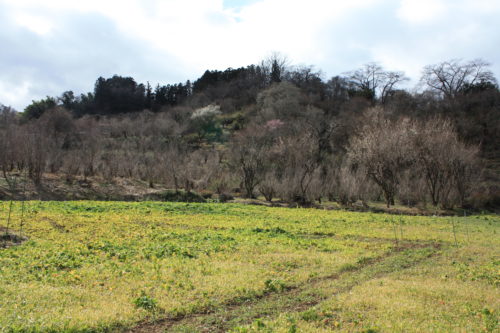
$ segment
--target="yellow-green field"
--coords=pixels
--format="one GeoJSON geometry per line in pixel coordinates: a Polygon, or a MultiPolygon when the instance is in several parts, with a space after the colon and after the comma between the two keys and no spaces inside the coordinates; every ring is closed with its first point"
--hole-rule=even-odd
{"type": "MultiPolygon", "coordinates": [[[[308,332],[349,331],[478,332],[499,330],[500,294],[500,218],[495,215],[481,215],[466,217],[417,217],[309,209],[292,209],[230,204],[216,204],[93,202],[27,202],[24,211],[25,224],[22,233],[30,239],[19,245],[0,249],[0,332],[99,332],[103,331],[164,332],[228,331],[241,332],[308,332]]],[[[16,201],[9,226],[18,233],[22,214],[21,203],[16,201]]],[[[6,227],[9,202],[0,202],[0,226],[6,227]]]]}

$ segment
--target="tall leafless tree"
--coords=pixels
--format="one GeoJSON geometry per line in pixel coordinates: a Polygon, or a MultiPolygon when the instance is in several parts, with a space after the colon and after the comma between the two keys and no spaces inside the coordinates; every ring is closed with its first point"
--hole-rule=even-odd
{"type": "Polygon", "coordinates": [[[375,62],[371,62],[364,65],[362,68],[346,73],[346,76],[352,86],[361,91],[369,92],[372,98],[379,98],[382,104],[385,103],[388,96],[393,90],[396,85],[402,82],[409,80],[405,75],[404,72],[398,71],[387,71],[382,66],[375,62]]]}
{"type": "Polygon", "coordinates": [[[261,182],[265,174],[266,162],[265,147],[267,143],[266,137],[263,134],[262,128],[249,128],[235,136],[231,149],[231,153],[234,166],[240,170],[242,182],[245,192],[246,197],[250,198],[254,198],[254,190],[261,182]]]}
{"type": "Polygon", "coordinates": [[[488,68],[490,64],[480,59],[464,62],[460,60],[455,59],[432,65],[429,65],[424,68],[420,82],[428,87],[429,89],[439,91],[444,97],[454,99],[467,85],[471,85],[482,82],[496,82],[494,75],[488,68]]]}

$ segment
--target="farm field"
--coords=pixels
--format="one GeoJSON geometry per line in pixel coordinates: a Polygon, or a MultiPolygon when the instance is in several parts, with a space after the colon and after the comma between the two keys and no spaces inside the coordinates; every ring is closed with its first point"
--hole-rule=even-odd
{"type": "Polygon", "coordinates": [[[228,331],[237,332],[316,332],[339,331],[372,332],[400,331],[411,332],[492,332],[499,331],[500,295],[500,217],[496,215],[476,215],[468,217],[423,217],[306,209],[294,209],[232,204],[198,204],[151,202],[97,202],[93,201],[51,202],[30,201],[23,207],[16,201],[8,223],[9,202],[0,202],[0,225],[3,231],[8,224],[14,232],[27,236],[28,240],[22,244],[3,248],[0,240],[0,332],[198,332],[228,331]]]}

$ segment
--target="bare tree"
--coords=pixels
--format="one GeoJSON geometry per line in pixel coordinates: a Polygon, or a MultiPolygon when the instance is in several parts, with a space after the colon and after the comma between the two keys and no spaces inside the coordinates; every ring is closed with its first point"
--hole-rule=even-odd
{"type": "MultiPolygon", "coordinates": [[[[78,175],[81,165],[80,166],[79,150],[73,149],[75,150],[70,150],[66,152],[63,163],[62,170],[64,172],[65,176],[67,182],[70,183],[73,181],[74,177],[78,175]]],[[[101,169],[101,173],[102,175],[102,171],[101,169]]]]}
{"type": "Polygon", "coordinates": [[[380,89],[380,100],[382,104],[386,103],[388,98],[394,91],[395,86],[400,83],[409,80],[409,78],[405,76],[404,72],[398,71],[387,71],[384,75],[382,83],[380,89]]]}
{"type": "Polygon", "coordinates": [[[354,168],[361,168],[365,171],[367,176],[377,184],[383,192],[387,206],[393,205],[403,171],[408,167],[414,163],[414,158],[411,153],[411,137],[414,132],[412,123],[407,119],[403,119],[396,121],[391,121],[385,118],[381,109],[373,109],[369,111],[367,123],[358,135],[354,136],[351,140],[348,152],[348,156],[354,168]]]}
{"type": "Polygon", "coordinates": [[[343,102],[347,101],[349,98],[350,83],[348,77],[335,76],[330,79],[326,84],[326,95],[328,99],[343,102]]]}
{"type": "Polygon", "coordinates": [[[22,147],[19,146],[23,141],[18,139],[19,134],[19,129],[14,123],[9,121],[4,121],[6,122],[2,122],[2,127],[0,130],[0,166],[3,175],[6,181],[9,182],[10,178],[7,174],[15,168],[16,164],[20,159],[22,151],[22,147]]]}
{"type": "Polygon", "coordinates": [[[467,198],[477,182],[481,175],[481,165],[479,157],[479,146],[467,146],[457,141],[455,146],[451,147],[452,151],[452,158],[450,161],[450,166],[454,184],[458,196],[459,204],[463,207],[465,207],[467,198]]]}
{"type": "Polygon", "coordinates": [[[275,119],[295,118],[303,115],[305,110],[303,96],[299,88],[288,82],[281,82],[270,87],[260,93],[257,97],[258,114],[263,122],[275,119]]]}
{"type": "Polygon", "coordinates": [[[153,151],[145,151],[138,155],[139,168],[138,171],[139,175],[142,179],[147,181],[150,188],[154,188],[154,185],[158,178],[158,170],[157,165],[158,167],[159,162],[157,154],[153,151]]]}
{"type": "Polygon", "coordinates": [[[322,75],[321,71],[316,71],[313,66],[295,66],[286,73],[285,80],[290,82],[302,89],[307,97],[311,100],[321,100],[325,98],[326,92],[326,85],[322,79],[322,75]]]}
{"type": "Polygon", "coordinates": [[[273,167],[278,173],[278,178],[280,182],[280,188],[279,193],[282,198],[288,201],[303,205],[309,205],[315,198],[312,192],[311,185],[314,179],[319,176],[318,173],[320,164],[318,148],[317,142],[312,132],[306,126],[300,136],[288,136],[280,137],[272,149],[277,152],[273,167]]]}
{"type": "Polygon", "coordinates": [[[80,153],[80,157],[81,169],[83,173],[85,179],[88,177],[94,176],[96,171],[96,165],[98,161],[102,146],[100,139],[100,134],[98,126],[95,120],[90,118],[81,120],[83,121],[80,124],[80,129],[82,138],[81,142],[80,153]]]}
{"type": "Polygon", "coordinates": [[[16,111],[12,108],[7,106],[5,106],[0,103],[0,129],[4,129],[8,127],[17,123],[16,111]]]}
{"type": "Polygon", "coordinates": [[[254,190],[257,185],[259,185],[263,178],[266,165],[266,159],[264,149],[265,144],[266,146],[266,139],[262,134],[262,129],[254,128],[248,128],[236,136],[231,148],[231,153],[234,165],[240,170],[243,186],[245,190],[246,197],[250,198],[254,198],[254,190]]]}
{"type": "Polygon", "coordinates": [[[367,177],[366,173],[362,170],[360,168],[356,169],[349,165],[348,161],[344,161],[340,166],[333,166],[337,169],[331,171],[330,176],[331,188],[330,195],[334,195],[337,201],[344,205],[351,205],[359,200],[365,201],[367,189],[370,187],[370,181],[367,177]]]}
{"type": "Polygon", "coordinates": [[[427,200],[427,185],[425,179],[426,178],[422,176],[422,172],[417,168],[413,167],[406,170],[403,174],[400,181],[399,192],[399,199],[401,203],[410,207],[417,205],[417,203],[422,203],[425,207],[427,200]]]}
{"type": "Polygon", "coordinates": [[[181,171],[184,166],[185,161],[184,160],[186,155],[183,146],[176,142],[170,144],[166,147],[164,149],[161,156],[161,164],[160,164],[162,179],[168,188],[170,184],[174,186],[176,193],[182,186],[182,178],[181,171]]]}
{"type": "Polygon", "coordinates": [[[276,83],[281,82],[285,75],[286,75],[288,66],[289,66],[289,62],[288,58],[284,55],[278,52],[272,52],[266,59],[261,62],[260,67],[269,78],[269,83],[276,83]]]}
{"type": "Polygon", "coordinates": [[[419,123],[417,130],[417,135],[414,136],[414,142],[415,152],[432,201],[433,205],[449,205],[454,204],[448,199],[454,188],[461,204],[463,205],[468,192],[471,187],[474,174],[478,174],[478,148],[473,146],[468,147],[460,142],[456,130],[449,120],[433,119],[428,121],[419,123]]]}
{"type": "Polygon", "coordinates": [[[46,140],[47,170],[52,173],[57,173],[64,163],[64,157],[66,150],[70,147],[76,136],[76,130],[73,119],[67,111],[60,107],[56,107],[43,113],[41,117],[35,121],[44,133],[43,134],[46,140]]]}
{"type": "Polygon", "coordinates": [[[199,149],[185,154],[184,164],[182,168],[179,169],[181,178],[185,191],[189,192],[193,189],[206,189],[209,183],[211,178],[215,176],[220,170],[220,158],[218,152],[214,149],[199,149]]]}
{"type": "Polygon", "coordinates": [[[436,64],[427,66],[423,69],[422,76],[420,80],[421,84],[428,86],[432,90],[439,91],[444,97],[452,99],[468,85],[471,85],[482,82],[496,82],[494,75],[488,68],[490,64],[480,59],[473,60],[468,62],[464,62],[460,60],[454,59],[436,64]]]}
{"type": "Polygon", "coordinates": [[[273,171],[268,171],[264,176],[262,182],[258,185],[258,189],[259,191],[264,197],[268,202],[272,202],[273,199],[276,195],[279,184],[273,171]]]}
{"type": "Polygon", "coordinates": [[[362,68],[346,73],[347,78],[353,87],[362,92],[372,99],[379,97],[382,104],[386,101],[387,97],[398,83],[409,80],[404,74],[404,72],[398,71],[386,71],[378,63],[372,62],[364,65],[362,68]]]}
{"type": "Polygon", "coordinates": [[[435,207],[439,203],[446,200],[452,187],[452,175],[448,164],[451,158],[451,150],[449,148],[455,144],[456,136],[453,131],[449,122],[436,119],[432,121],[421,123],[418,129],[418,135],[415,136],[414,144],[419,164],[421,166],[423,175],[431,198],[432,203],[435,207]]]}
{"type": "Polygon", "coordinates": [[[41,184],[43,172],[45,171],[47,155],[47,139],[44,135],[42,128],[36,124],[31,124],[28,130],[25,138],[27,147],[27,164],[29,176],[37,186],[41,184]]]}

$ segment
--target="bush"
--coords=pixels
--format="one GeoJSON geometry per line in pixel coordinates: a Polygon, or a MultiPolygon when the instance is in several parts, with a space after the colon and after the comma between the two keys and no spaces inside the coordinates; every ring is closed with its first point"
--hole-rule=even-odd
{"type": "Polygon", "coordinates": [[[158,195],[162,201],[173,202],[206,202],[206,201],[203,196],[193,191],[187,192],[183,190],[176,191],[174,190],[168,190],[158,195]]]}
{"type": "Polygon", "coordinates": [[[469,206],[463,207],[465,208],[486,209],[494,211],[500,209],[500,188],[486,184],[485,185],[478,187],[477,190],[472,193],[469,200],[469,206]]]}
{"type": "Polygon", "coordinates": [[[226,202],[230,200],[233,200],[234,198],[231,194],[223,193],[219,195],[219,201],[222,202],[226,202]]]}
{"type": "Polygon", "coordinates": [[[199,194],[205,199],[211,199],[213,195],[213,192],[212,192],[208,190],[201,190],[199,194]]]}

